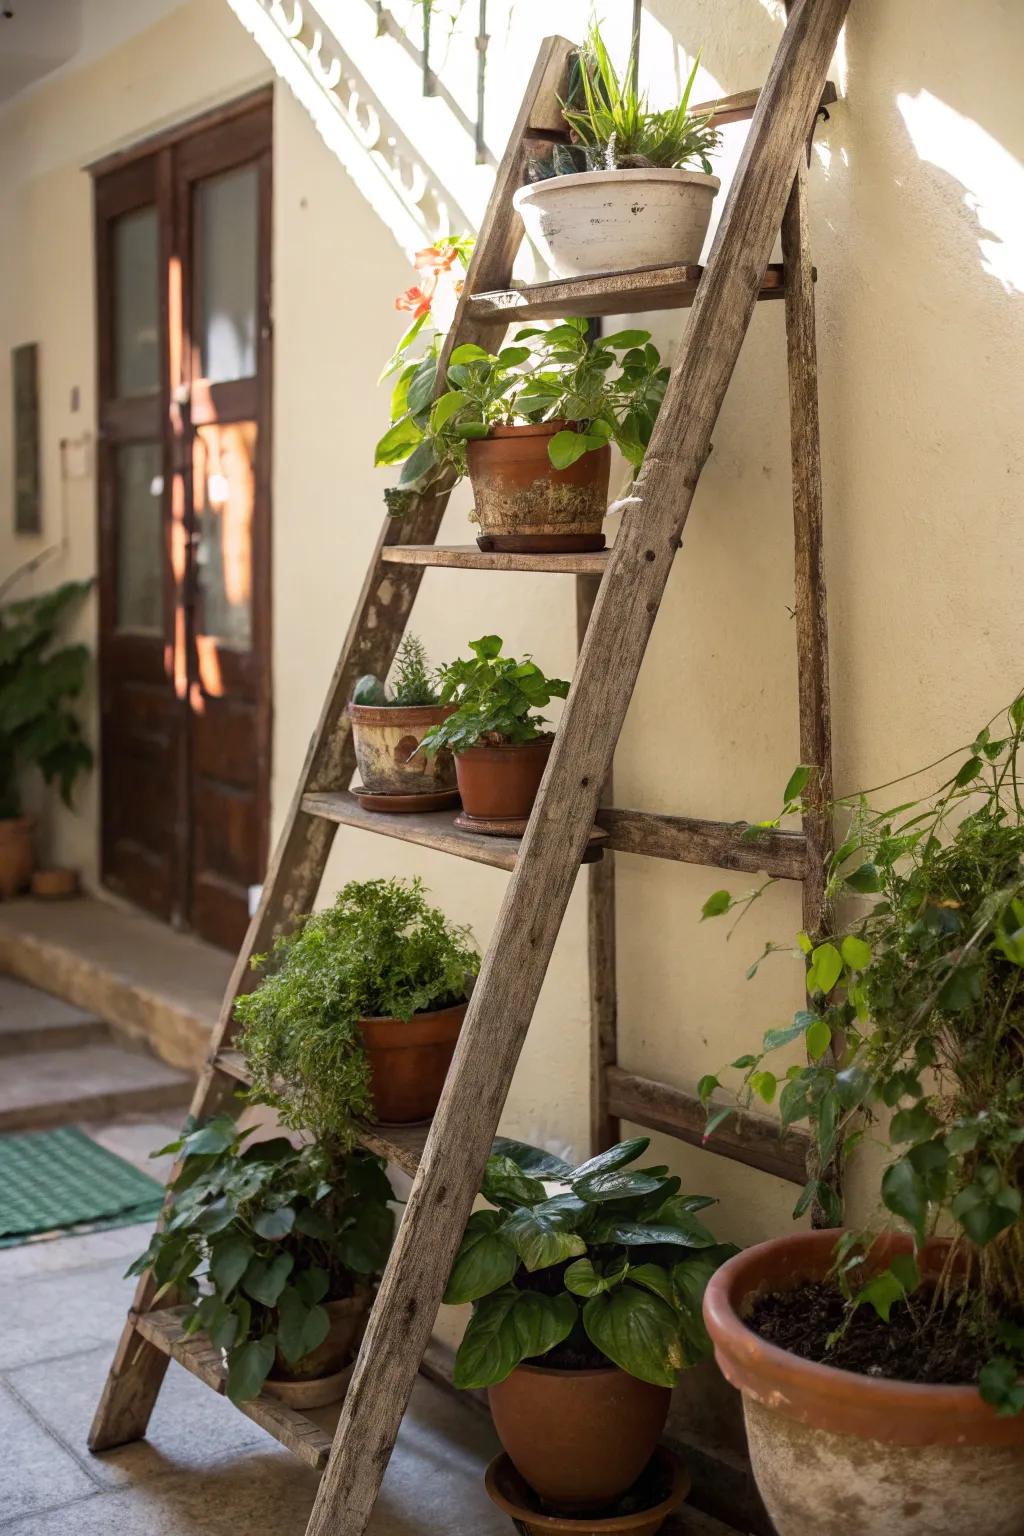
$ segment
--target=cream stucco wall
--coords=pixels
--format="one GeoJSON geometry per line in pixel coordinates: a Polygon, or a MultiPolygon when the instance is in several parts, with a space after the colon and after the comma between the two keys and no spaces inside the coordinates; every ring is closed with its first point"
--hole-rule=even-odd
{"type": "MultiPolygon", "coordinates": [[[[1019,73],[1024,51],[1024,14],[1013,0],[964,7],[953,0],[854,0],[835,74],[845,96],[819,131],[812,171],[837,787],[884,781],[966,738],[1020,685],[1021,451],[1024,248],[1019,73]]],[[[275,95],[274,824],[279,826],[378,527],[381,480],[369,463],[386,402],[372,380],[398,329],[390,299],[411,279],[399,248],[284,86],[275,95]]],[[[724,818],[770,814],[797,756],[783,307],[766,304],[754,316],[615,760],[618,803],[724,818]]],[[[89,193],[83,161],[267,77],[260,53],[225,7],[197,0],[90,68],[41,88],[0,116],[0,339],[42,341],[47,537],[59,527],[59,438],[91,430],[94,410],[89,193]],[[71,385],[82,387],[82,412],[68,415],[71,385]]],[[[763,936],[787,934],[799,921],[796,892],[776,889],[728,942],[720,925],[697,925],[700,902],[721,881],[716,872],[618,857],[621,1061],[686,1088],[748,1046],[796,1000],[800,974],[783,960],[752,984],[743,975],[763,936]]],[[[509,1101],[504,1129],[584,1153],[587,1115],[587,1030],[582,884],[571,905],[509,1101]]],[[[438,659],[491,629],[562,676],[573,666],[572,584],[566,578],[427,573],[414,624],[438,659]]],[[[662,95],[701,43],[707,96],[762,80],[782,23],[778,0],[649,0],[644,21],[645,67],[662,95]]],[[[486,944],[506,883],[502,874],[342,829],[328,875],[330,889],[349,876],[420,871],[438,900],[486,944]]],[[[785,1229],[793,1190],[714,1156],[659,1140],[657,1150],[694,1186],[721,1195],[720,1233],[746,1241],[785,1229]]],[[[538,0],[515,0],[510,29],[492,21],[490,131],[495,144],[553,10],[538,0]]],[[[66,484],[72,550],[38,580],[94,569],[94,485],[89,477],[66,484]]],[[[75,817],[57,816],[54,851],[95,873],[95,784],[75,817]]],[[[482,178],[469,152],[435,169],[464,207],[479,207],[482,178]]],[[[426,153],[430,107],[409,95],[388,105],[426,153]]],[[[6,476],[0,485],[0,569],[32,546],[11,545],[6,476]]],[[[441,537],[456,543],[469,538],[463,495],[451,507],[441,537]]],[[[9,457],[9,381],[0,369],[0,461],[9,457]]],[[[558,28],[577,35],[587,8],[583,1],[558,6],[558,28]]],[[[651,318],[666,352],[686,323],[681,315],[651,318]]],[[[621,40],[630,7],[604,6],[621,40]]],[[[730,130],[726,164],[734,162],[740,130],[730,130]]]]}

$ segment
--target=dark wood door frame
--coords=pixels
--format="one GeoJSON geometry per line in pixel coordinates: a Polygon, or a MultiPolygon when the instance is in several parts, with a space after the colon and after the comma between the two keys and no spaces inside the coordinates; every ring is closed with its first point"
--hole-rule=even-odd
{"type": "MultiPolygon", "coordinates": [[[[173,923],[188,924],[195,902],[193,879],[194,722],[190,720],[199,683],[196,646],[197,534],[193,512],[193,454],[197,431],[207,422],[249,419],[257,421],[252,538],[252,639],[250,651],[224,654],[225,685],[252,702],[257,723],[252,768],[258,805],[253,866],[261,879],[269,853],[271,706],[271,365],[270,261],[272,94],[268,88],[92,167],[95,179],[95,235],[97,287],[99,666],[101,705],[101,869],[104,882],[173,923]],[[192,321],[193,189],[198,181],[250,165],[258,172],[259,210],[255,379],[205,386],[195,372],[200,363],[192,321]],[[115,472],[119,448],[142,441],[160,445],[163,616],[159,632],[119,632],[117,625],[118,525],[115,472]],[[148,395],[120,399],[115,392],[113,225],[124,213],[155,207],[158,221],[159,389],[148,395]],[[147,699],[154,729],[149,743],[149,778],[140,788],[153,802],[154,847],[133,849],[143,875],[126,877],[112,842],[116,795],[124,796],[124,762],[116,763],[119,702],[127,685],[147,699]]],[[[237,924],[220,942],[234,943],[237,924]]]]}

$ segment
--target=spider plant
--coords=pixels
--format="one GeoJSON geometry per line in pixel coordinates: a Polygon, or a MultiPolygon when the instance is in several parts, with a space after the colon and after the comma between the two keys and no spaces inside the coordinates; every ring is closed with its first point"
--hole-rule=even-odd
{"type": "Polygon", "coordinates": [[[643,168],[681,168],[698,163],[705,173],[711,174],[710,157],[719,147],[720,135],[711,125],[711,113],[690,114],[689,103],[700,60],[699,52],[678,105],[658,113],[649,108],[647,96],[638,92],[635,48],[624,76],[620,77],[609,55],[597,24],[593,23],[582,51],[578,93],[574,93],[574,102],[583,98],[580,105],[562,103],[563,116],[577,141],[584,147],[591,169],[643,168]]]}

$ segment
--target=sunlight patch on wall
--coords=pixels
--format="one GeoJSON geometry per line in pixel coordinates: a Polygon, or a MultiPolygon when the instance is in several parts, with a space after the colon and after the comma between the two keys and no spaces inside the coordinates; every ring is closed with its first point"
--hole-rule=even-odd
{"type": "Polygon", "coordinates": [[[976,122],[953,109],[924,89],[915,96],[900,92],[896,101],[918,156],[956,180],[964,190],[963,203],[977,219],[982,268],[1001,282],[1007,291],[1024,292],[1024,165],[976,122]]]}

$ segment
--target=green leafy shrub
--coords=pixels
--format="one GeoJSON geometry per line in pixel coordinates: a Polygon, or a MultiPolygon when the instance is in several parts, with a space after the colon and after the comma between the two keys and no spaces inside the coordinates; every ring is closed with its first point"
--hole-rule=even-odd
{"type": "Polygon", "coordinates": [[[503,1381],[524,1359],[562,1369],[614,1364],[641,1380],[672,1387],[681,1371],[712,1353],[701,1315],[703,1292],[716,1267],[737,1250],[717,1242],[695,1213],[715,1203],[710,1197],[680,1194],[681,1182],[664,1167],[629,1169],[648,1147],[648,1137],[624,1142],[576,1168],[535,1147],[499,1138],[488,1162],[481,1192],[493,1208],[471,1214],[445,1293],[447,1304],[473,1302],[473,1315],[457,1355],[454,1382],[461,1388],[481,1388],[503,1381]],[[545,1182],[561,1186],[550,1195],[545,1182]]]}
{"type": "Polygon", "coordinates": [[[421,748],[430,754],[446,747],[456,753],[480,744],[493,745],[528,742],[539,738],[546,717],[530,712],[542,708],[554,697],[564,698],[569,691],[568,681],[547,678],[530,657],[521,662],[501,654],[502,639],[492,635],[469,643],[475,657],[457,660],[440,668],[441,703],[457,702],[456,712],[432,728],[422,737],[421,748]]]}
{"type": "MultiPolygon", "coordinates": [[[[670,376],[646,330],[626,330],[588,341],[586,320],[573,318],[547,330],[529,326],[516,333],[513,344],[493,355],[474,343],[455,348],[447,370],[446,391],[434,400],[437,359],[431,356],[402,370],[392,396],[392,425],[376,446],[376,465],[404,464],[397,491],[421,493],[432,487],[452,484],[467,473],[467,442],[486,437],[492,426],[563,420],[569,425],[551,437],[548,452],[552,467],[564,470],[585,454],[614,441],[635,470],[641,465],[670,376]]],[[[391,507],[400,513],[405,501],[391,507]]]]}
{"type": "Polygon", "coordinates": [[[353,692],[352,702],[358,705],[407,707],[432,705],[438,703],[439,689],[436,672],[430,667],[423,643],[415,635],[407,634],[399,646],[390,677],[391,691],[374,674],[367,674],[359,679],[353,692]]]}
{"type": "Polygon", "coordinates": [[[254,1096],[275,1108],[286,1126],[311,1129],[320,1141],[349,1146],[354,1142],[354,1120],[372,1113],[368,1065],[357,1020],[366,1017],[392,1017],[408,1021],[415,1013],[450,1006],[466,996],[467,977],[479,969],[479,957],[468,928],[456,927],[427,902],[421,881],[394,879],[347,883],[330,908],[305,918],[296,933],[277,939],[272,956],[253,957],[253,966],[268,973],[255,991],[237,1000],[236,1015],[242,1027],[237,1041],[251,1069],[254,1096]]]}
{"type": "Polygon", "coordinates": [[[330,1321],[324,1303],[345,1298],[383,1272],[393,1237],[394,1215],[388,1203],[393,1197],[382,1160],[360,1149],[340,1158],[319,1144],[296,1148],[284,1137],[243,1146],[251,1131],[239,1131],[230,1115],[220,1115],[200,1125],[189,1119],[181,1138],[162,1150],[179,1155],[182,1167],[172,1185],[166,1223],[127,1272],[136,1275],[152,1268],[159,1296],[172,1289],[187,1306],[187,1331],[205,1331],[214,1346],[228,1352],[227,1394],[237,1403],[257,1396],[273,1366],[277,1350],[293,1365],[325,1341],[330,1321]]]}
{"type": "Polygon", "coordinates": [[[0,820],[21,815],[18,774],[27,767],[36,766],[47,783],[58,780],[63,803],[70,805],[73,786],[78,775],[92,766],[93,754],[82,737],[81,725],[68,703],[81,694],[88,673],[89,651],[83,644],[52,647],[61,626],[90,589],[91,581],[67,582],[45,594],[7,604],[0,611],[0,820]]]}
{"type": "MultiPolygon", "coordinates": [[[[829,864],[828,898],[870,898],[816,942],[800,933],[796,952],[806,963],[809,1000],[788,1025],[767,1031],[761,1052],[733,1064],[744,1072],[740,1099],[778,1100],[783,1125],[809,1121],[823,1170],[858,1144],[871,1120],[888,1121],[889,1160],[880,1180],[880,1202],[912,1235],[917,1249],[936,1231],[952,1231],[954,1245],[936,1298],[943,1326],[970,1331],[992,1354],[980,1377],[982,1394],[1005,1411],[1024,1408],[1024,1387],[1016,1384],[1024,1359],[1024,1225],[1024,815],[1018,769],[1024,725],[1024,694],[976,735],[955,769],[933,794],[877,810],[862,794],[835,803],[851,821],[829,864]],[[792,1041],[804,1041],[810,1060],[777,1076],[764,1065],[771,1052],[792,1041]]],[[[883,1317],[920,1282],[916,1265],[898,1265],[861,1287],[858,1280],[868,1234],[850,1234],[838,1254],[838,1274],[852,1308],[870,1302],[883,1317]]],[[[836,1222],[843,1214],[827,1179],[813,1179],[802,1192],[795,1215],[817,1200],[836,1222]]],[[[747,906],[765,886],[738,900],[718,891],[705,903],[705,917],[747,906]]],[[[799,811],[810,770],[801,767],[787,786],[784,811],[799,811]]],[[[709,1075],[699,1087],[708,1103],[720,1081],[709,1075]]],[[[715,1110],[709,1129],[731,1111],[715,1110]]]]}
{"type": "Polygon", "coordinates": [[[639,93],[636,76],[636,55],[632,55],[624,77],[618,74],[595,21],[580,55],[581,66],[574,78],[576,85],[562,111],[575,142],[584,148],[588,169],[700,167],[707,175],[711,173],[710,157],[720,147],[720,134],[711,124],[711,113],[693,114],[688,107],[701,57],[697,56],[678,105],[665,111],[651,111],[646,96],[639,93]]]}

